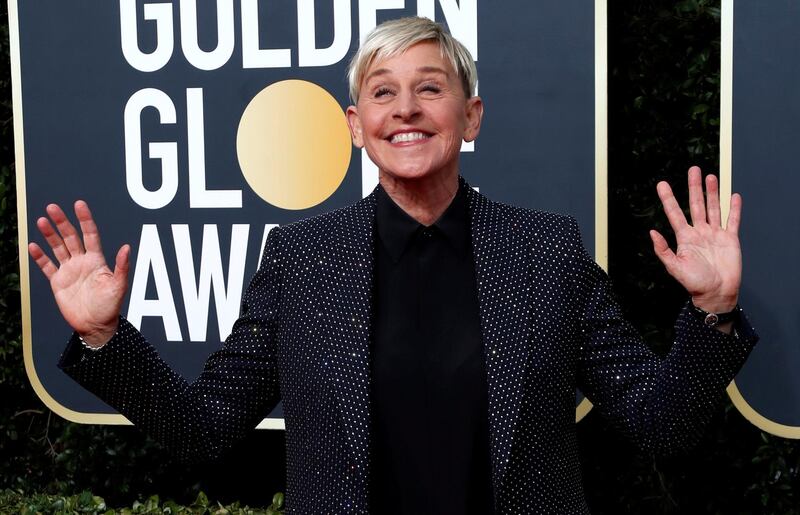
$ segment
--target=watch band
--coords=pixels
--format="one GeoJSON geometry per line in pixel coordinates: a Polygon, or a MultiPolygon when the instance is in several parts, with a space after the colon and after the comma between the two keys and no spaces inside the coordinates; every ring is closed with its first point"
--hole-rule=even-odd
{"type": "Polygon", "coordinates": [[[738,303],[731,311],[723,313],[716,313],[708,312],[694,305],[694,303],[690,300],[689,304],[691,312],[708,327],[715,327],[721,324],[735,320],[740,310],[738,303]]]}
{"type": "Polygon", "coordinates": [[[101,349],[106,345],[104,344],[96,347],[94,346],[89,345],[79,334],[78,336],[79,340],[84,348],[91,351],[95,352],[100,350],[101,349]]]}

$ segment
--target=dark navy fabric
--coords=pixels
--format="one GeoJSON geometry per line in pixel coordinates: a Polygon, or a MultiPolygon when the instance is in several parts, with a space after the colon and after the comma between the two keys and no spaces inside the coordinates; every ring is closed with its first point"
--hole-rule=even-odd
{"type": "MultiPolygon", "coordinates": [[[[675,325],[675,342],[664,360],[652,353],[623,315],[610,290],[609,280],[584,249],[576,222],[568,217],[495,203],[469,188],[468,200],[483,349],[486,361],[492,481],[498,513],[588,514],[581,483],[575,420],[575,390],[578,386],[602,413],[646,452],[667,452],[693,444],[758,338],[742,315],[734,337],[707,327],[684,308],[675,325]]],[[[241,314],[223,348],[210,356],[199,379],[190,384],[168,367],[139,332],[123,319],[117,335],[97,352],[82,351],[78,338],[73,336],[59,364],[65,372],[185,460],[212,460],[258,424],[281,398],[284,407],[287,436],[287,512],[292,513],[368,513],[371,433],[370,385],[376,200],[374,193],[349,207],[272,230],[259,269],[244,295],[241,314]]]]}

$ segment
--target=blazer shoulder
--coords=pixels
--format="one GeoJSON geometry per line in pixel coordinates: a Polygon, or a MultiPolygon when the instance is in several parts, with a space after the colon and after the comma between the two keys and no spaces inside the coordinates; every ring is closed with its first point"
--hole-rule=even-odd
{"type": "Polygon", "coordinates": [[[365,226],[374,216],[374,196],[370,195],[352,204],[324,213],[279,226],[274,229],[280,231],[280,238],[283,243],[284,250],[290,250],[296,247],[312,248],[325,243],[333,235],[338,233],[343,226],[365,226]]]}
{"type": "Polygon", "coordinates": [[[574,217],[570,215],[542,210],[521,207],[494,201],[487,200],[487,211],[491,212],[488,217],[500,223],[507,228],[512,228],[516,231],[522,231],[525,236],[538,239],[580,239],[580,231],[578,223],[574,217]]]}

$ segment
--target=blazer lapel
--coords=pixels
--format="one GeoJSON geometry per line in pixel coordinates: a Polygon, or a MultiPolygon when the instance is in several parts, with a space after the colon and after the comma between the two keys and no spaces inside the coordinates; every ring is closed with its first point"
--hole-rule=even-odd
{"type": "Polygon", "coordinates": [[[478,293],[481,326],[488,385],[490,442],[495,493],[500,492],[512,448],[514,431],[524,390],[524,382],[531,329],[531,318],[529,301],[530,283],[529,271],[531,253],[528,245],[517,233],[517,226],[502,214],[496,204],[469,187],[469,202],[472,227],[472,238],[478,293]]]}
{"type": "Polygon", "coordinates": [[[348,472],[358,478],[365,493],[369,461],[371,408],[370,403],[371,359],[370,342],[372,337],[371,322],[373,292],[375,192],[355,204],[330,215],[335,217],[335,225],[321,252],[318,277],[321,296],[318,302],[322,336],[325,341],[330,363],[329,383],[337,403],[342,426],[350,453],[348,472]]]}

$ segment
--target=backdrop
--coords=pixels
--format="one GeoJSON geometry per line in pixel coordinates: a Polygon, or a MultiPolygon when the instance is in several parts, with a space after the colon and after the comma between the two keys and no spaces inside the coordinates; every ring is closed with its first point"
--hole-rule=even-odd
{"type": "MultiPolygon", "coordinates": [[[[37,393],[52,410],[70,420],[91,423],[126,423],[118,414],[55,368],[70,331],[59,315],[46,281],[27,257],[24,248],[48,202],[69,206],[79,197],[88,201],[98,221],[108,259],[125,242],[133,244],[131,286],[122,313],[145,333],[164,359],[190,380],[198,375],[207,356],[220,346],[237,316],[241,293],[255,270],[269,228],[348,205],[370,192],[377,182],[377,172],[364,153],[351,148],[343,112],[348,103],[345,67],[357,44],[376,24],[389,18],[420,14],[442,22],[471,50],[479,71],[479,92],[487,107],[480,139],[462,149],[462,173],[470,183],[492,199],[523,206],[569,213],[580,220],[586,245],[605,266],[605,14],[603,2],[504,2],[501,9],[479,0],[398,0],[269,2],[253,0],[205,2],[73,1],[16,2],[18,43],[14,50],[15,111],[23,301],[23,332],[27,371],[37,393]]],[[[262,427],[283,427],[279,408],[262,427]]]]}
{"type": "Polygon", "coordinates": [[[800,332],[800,309],[797,302],[800,282],[797,266],[800,261],[800,214],[797,210],[797,197],[800,181],[796,175],[800,154],[800,62],[797,57],[800,46],[800,4],[793,2],[760,2],[755,0],[725,1],[723,15],[722,126],[721,171],[735,191],[744,192],[744,211],[741,229],[745,260],[741,302],[756,324],[762,339],[728,391],[735,405],[752,422],[765,431],[788,438],[800,438],[800,348],[797,343],[800,332]]]}

